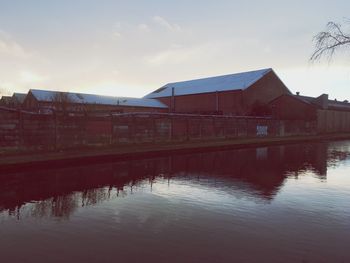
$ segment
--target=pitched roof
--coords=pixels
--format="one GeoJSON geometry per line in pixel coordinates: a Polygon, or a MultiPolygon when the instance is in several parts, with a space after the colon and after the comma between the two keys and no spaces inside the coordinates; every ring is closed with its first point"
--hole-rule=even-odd
{"type": "MultiPolygon", "coordinates": [[[[322,106],[318,100],[321,97],[314,97],[298,95],[284,94],[270,102],[271,103],[283,96],[289,96],[305,103],[313,106],[319,109],[322,109],[322,106]]],[[[324,109],[334,110],[345,111],[350,111],[350,103],[345,101],[339,101],[326,99],[326,105],[324,109]]]]}
{"type": "Polygon", "coordinates": [[[335,101],[333,100],[328,100],[328,107],[329,109],[340,110],[350,111],[350,103],[346,102],[335,101]]]}
{"type": "MultiPolygon", "coordinates": [[[[331,100],[327,99],[326,104],[327,105],[326,108],[332,110],[339,110],[350,111],[350,103],[348,102],[343,101],[331,100]]],[[[313,105],[318,107],[321,108],[317,101],[318,98],[306,96],[294,96],[309,103],[313,104],[313,105]]]]}
{"type": "Polygon", "coordinates": [[[316,98],[307,96],[297,95],[290,95],[293,97],[296,99],[297,99],[304,102],[305,103],[312,105],[316,107],[320,108],[320,105],[319,105],[315,102],[316,98]]]}
{"type": "Polygon", "coordinates": [[[31,89],[30,91],[33,96],[39,101],[52,102],[57,95],[64,94],[70,102],[74,103],[83,104],[92,104],[109,105],[113,105],[141,107],[166,108],[168,107],[159,101],[154,99],[119,97],[107,96],[88,94],[79,93],[63,92],[31,89]]]}
{"type": "Polygon", "coordinates": [[[239,90],[243,90],[249,87],[268,73],[273,69],[269,68],[267,69],[252,71],[220,76],[199,79],[180,82],[169,83],[147,95],[143,98],[153,98],[168,97],[172,95],[172,88],[174,88],[175,95],[187,95],[192,94],[207,93],[219,91],[239,90]]]}
{"type": "Polygon", "coordinates": [[[19,103],[23,103],[24,100],[27,94],[21,93],[14,93],[12,97],[16,98],[16,99],[19,103]]]}
{"type": "Polygon", "coordinates": [[[12,97],[10,96],[2,96],[1,99],[2,102],[8,104],[6,103],[11,103],[12,101],[12,97]]]}

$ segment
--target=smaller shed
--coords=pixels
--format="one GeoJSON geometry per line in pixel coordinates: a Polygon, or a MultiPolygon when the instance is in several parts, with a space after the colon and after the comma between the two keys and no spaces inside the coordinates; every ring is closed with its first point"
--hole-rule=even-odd
{"type": "MultiPolygon", "coordinates": [[[[317,110],[322,108],[321,104],[317,102],[317,98],[308,97],[297,95],[287,94],[283,94],[269,103],[273,115],[276,119],[287,120],[305,120],[309,121],[317,119],[317,110]]],[[[322,94],[319,98],[323,96],[322,94]]]]}
{"type": "Polygon", "coordinates": [[[19,93],[15,93],[11,96],[2,96],[2,98],[0,100],[0,105],[5,107],[14,108],[21,108],[23,102],[27,94],[19,93]]]}
{"type": "Polygon", "coordinates": [[[31,89],[28,93],[23,104],[26,109],[36,110],[45,109],[53,109],[63,111],[106,111],[129,112],[162,112],[167,110],[167,106],[159,101],[154,99],[145,99],[125,97],[118,97],[89,94],[66,92],[43,90],[39,90],[31,89]]]}
{"type": "Polygon", "coordinates": [[[281,120],[294,120],[315,121],[317,124],[317,131],[321,133],[329,133],[350,132],[350,104],[346,101],[341,102],[336,100],[329,100],[327,94],[322,94],[321,96],[317,97],[302,96],[298,94],[296,95],[283,95],[271,101],[269,104],[272,110],[274,117],[281,120]]]}
{"type": "Polygon", "coordinates": [[[14,102],[18,105],[22,105],[27,95],[28,94],[22,93],[14,93],[12,97],[14,102]]]}
{"type": "Polygon", "coordinates": [[[12,102],[12,97],[10,96],[2,96],[0,100],[0,106],[6,107],[10,107],[10,106],[12,102]]]}

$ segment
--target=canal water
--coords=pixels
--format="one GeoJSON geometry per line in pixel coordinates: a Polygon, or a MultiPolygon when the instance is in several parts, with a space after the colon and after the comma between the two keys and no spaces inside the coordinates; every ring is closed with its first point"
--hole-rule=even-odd
{"type": "Polygon", "coordinates": [[[0,262],[172,262],[350,262],[350,141],[341,141],[256,148],[227,151],[165,156],[154,158],[75,167],[0,174],[0,262]]]}

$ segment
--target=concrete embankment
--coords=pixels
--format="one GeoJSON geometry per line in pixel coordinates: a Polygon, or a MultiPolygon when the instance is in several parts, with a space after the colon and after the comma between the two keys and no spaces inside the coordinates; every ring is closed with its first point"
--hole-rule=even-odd
{"type": "Polygon", "coordinates": [[[105,148],[93,148],[77,149],[55,152],[42,152],[17,154],[3,153],[0,156],[0,172],[18,171],[32,169],[43,169],[66,166],[70,166],[117,161],[120,160],[152,157],[170,154],[176,154],[196,152],[226,150],[253,147],[257,147],[298,143],[312,142],[334,140],[343,140],[350,139],[350,133],[346,134],[336,134],[326,135],[304,136],[283,137],[273,138],[252,138],[208,141],[186,142],[182,142],[166,144],[140,144],[128,145],[105,148]]]}

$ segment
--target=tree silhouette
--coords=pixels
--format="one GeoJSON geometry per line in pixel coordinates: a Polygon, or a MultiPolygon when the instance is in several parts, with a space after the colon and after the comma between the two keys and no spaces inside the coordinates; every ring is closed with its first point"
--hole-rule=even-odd
{"type": "MultiPolygon", "coordinates": [[[[340,49],[346,48],[350,48],[350,32],[345,32],[343,29],[343,25],[330,21],[332,22],[328,22],[325,30],[320,32],[314,36],[313,41],[315,45],[315,49],[313,53],[310,58],[312,62],[320,60],[322,57],[326,57],[330,61],[333,57],[336,51],[340,49]]],[[[350,20],[346,20],[344,24],[350,24],[350,20]]]]}
{"type": "Polygon", "coordinates": [[[52,97],[52,102],[55,109],[59,111],[66,112],[67,112],[73,102],[69,96],[69,94],[68,93],[60,92],[56,92],[52,97]]]}

